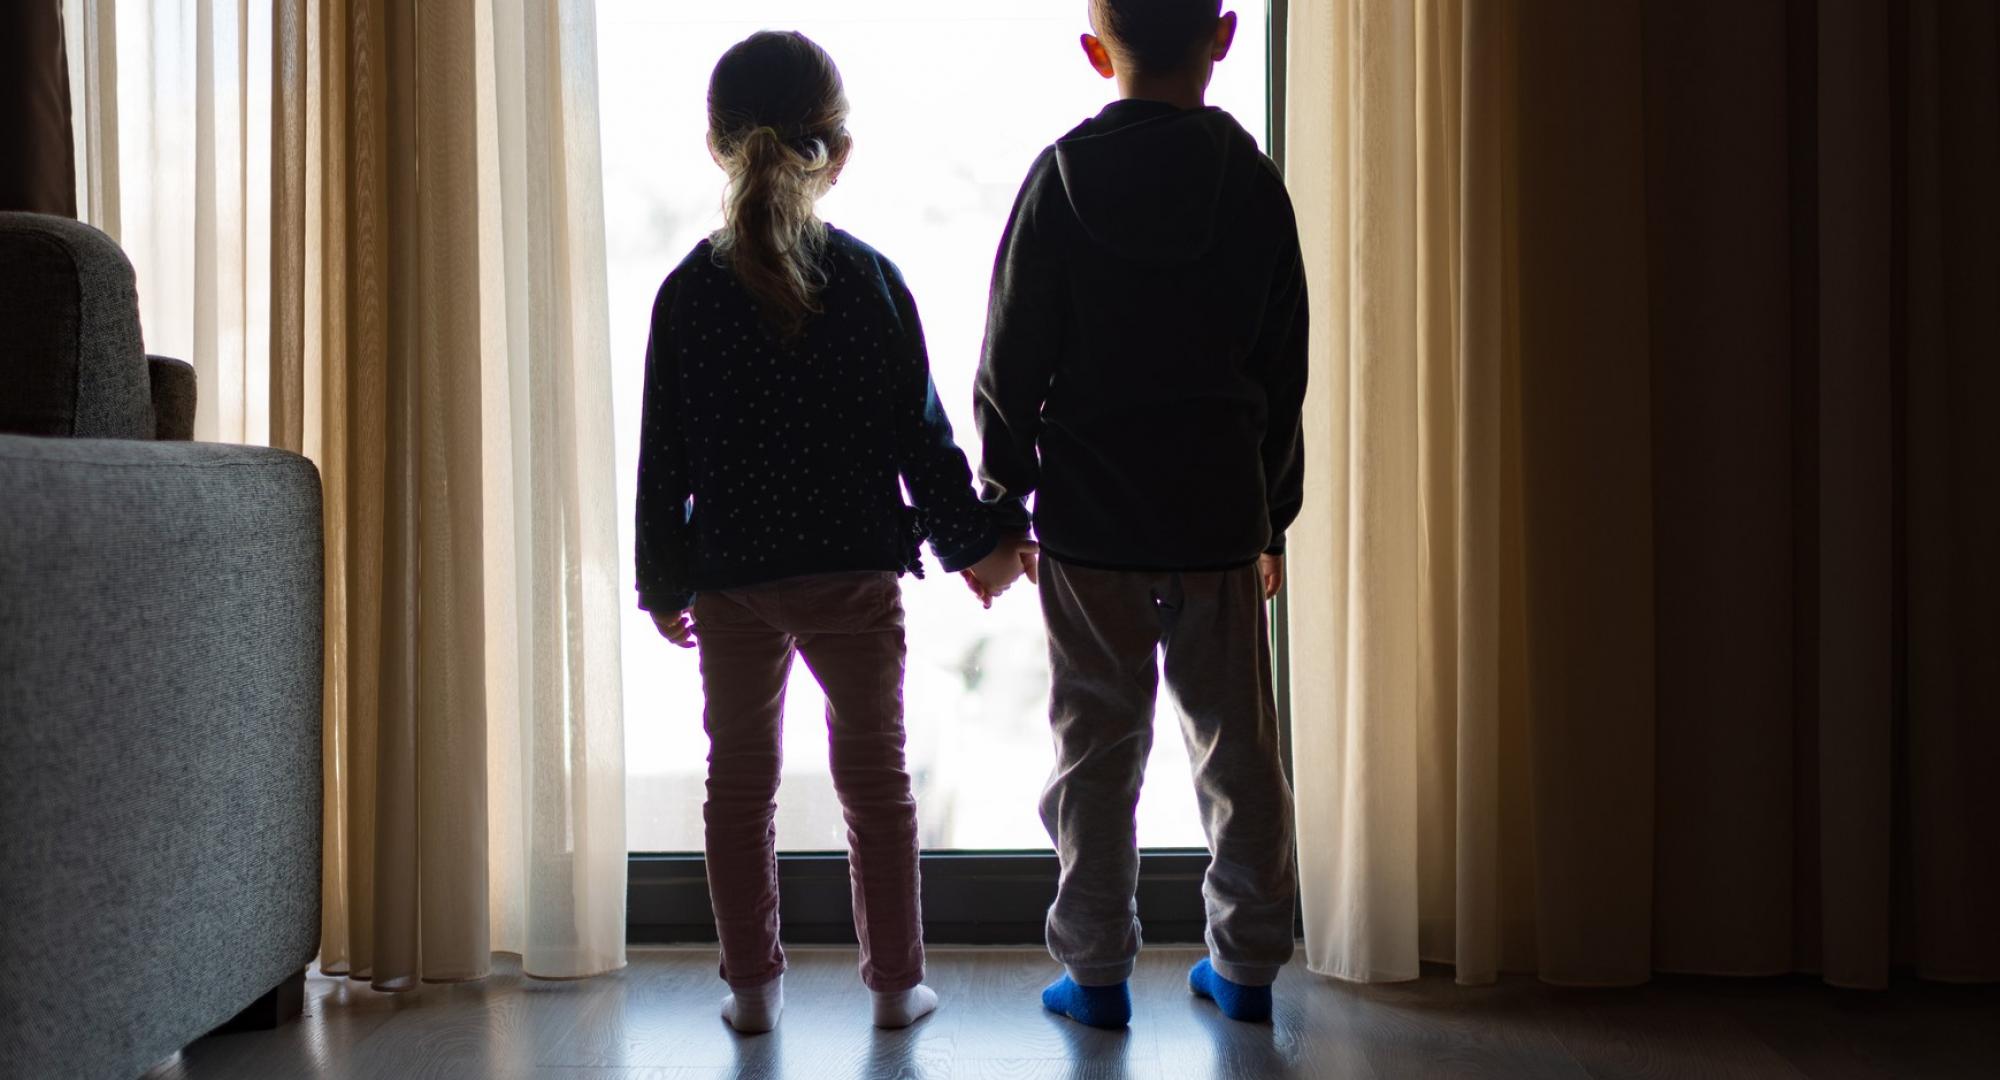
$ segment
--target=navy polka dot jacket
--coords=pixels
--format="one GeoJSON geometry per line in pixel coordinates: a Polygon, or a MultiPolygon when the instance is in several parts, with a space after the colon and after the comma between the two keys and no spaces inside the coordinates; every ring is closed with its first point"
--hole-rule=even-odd
{"type": "Polygon", "coordinates": [[[822,308],[791,341],[766,328],[753,299],[703,240],[666,279],[654,304],[647,358],[637,498],[637,585],[641,607],[658,613],[687,608],[695,593],[838,571],[922,572],[919,547],[926,538],[948,572],[968,568],[996,548],[998,536],[991,513],[975,496],[967,463],[937,398],[915,304],[895,265],[866,244],[839,229],[829,229],[822,308]]]}

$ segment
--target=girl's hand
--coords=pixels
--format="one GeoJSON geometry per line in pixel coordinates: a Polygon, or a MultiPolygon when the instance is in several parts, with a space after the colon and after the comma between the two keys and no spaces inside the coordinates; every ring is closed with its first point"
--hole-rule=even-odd
{"type": "Polygon", "coordinates": [[[683,649],[691,649],[697,646],[689,610],[683,610],[674,612],[650,612],[657,630],[670,642],[683,649]]]}

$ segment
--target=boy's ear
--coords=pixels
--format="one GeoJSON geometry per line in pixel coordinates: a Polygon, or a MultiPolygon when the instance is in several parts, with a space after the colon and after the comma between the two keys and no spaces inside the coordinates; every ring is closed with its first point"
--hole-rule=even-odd
{"type": "Polygon", "coordinates": [[[1238,15],[1232,11],[1222,15],[1218,21],[1210,59],[1219,62],[1226,58],[1232,46],[1238,27],[1238,15]]]}
{"type": "Polygon", "coordinates": [[[1091,66],[1105,79],[1113,78],[1116,74],[1114,65],[1108,49],[1097,36],[1087,33],[1080,36],[1080,43],[1091,66]]]}

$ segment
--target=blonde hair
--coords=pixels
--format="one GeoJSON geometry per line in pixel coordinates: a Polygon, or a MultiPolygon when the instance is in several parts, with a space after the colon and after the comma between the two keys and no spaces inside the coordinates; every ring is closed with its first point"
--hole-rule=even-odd
{"type": "Polygon", "coordinates": [[[709,89],[710,145],[728,176],[723,227],[713,239],[716,256],[754,296],[769,323],[784,336],[795,336],[820,308],[819,295],[826,282],[821,260],[827,230],[816,214],[816,203],[835,182],[852,146],[845,125],[848,107],[838,70],[823,49],[798,33],[759,32],[730,49],[716,66],[709,89]]]}

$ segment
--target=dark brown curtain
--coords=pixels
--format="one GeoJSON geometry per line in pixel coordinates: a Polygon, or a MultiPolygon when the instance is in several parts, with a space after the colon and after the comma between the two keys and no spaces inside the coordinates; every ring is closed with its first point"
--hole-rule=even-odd
{"type": "Polygon", "coordinates": [[[76,216],[74,159],[67,63],[65,55],[60,0],[15,0],[0,7],[0,209],[76,216]]]}
{"type": "Polygon", "coordinates": [[[1898,966],[1938,979],[2000,979],[2000,246],[2000,4],[1977,0],[1521,0],[1520,319],[1523,492],[1539,931],[1575,981],[1634,981],[1653,971],[1740,973],[1819,971],[1837,985],[1877,986],[1898,966]]]}

